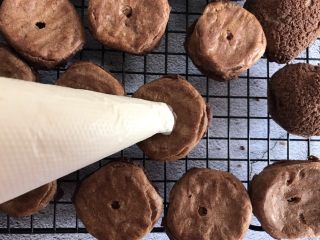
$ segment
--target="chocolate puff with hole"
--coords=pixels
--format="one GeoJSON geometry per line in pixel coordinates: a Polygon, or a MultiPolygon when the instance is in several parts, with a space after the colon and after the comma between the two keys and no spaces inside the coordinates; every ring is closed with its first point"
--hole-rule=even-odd
{"type": "Polygon", "coordinates": [[[72,56],[82,49],[85,41],[84,27],[82,25],[80,17],[75,8],[69,0],[4,0],[1,5],[0,10],[0,28],[3,35],[9,44],[22,56],[36,67],[46,69],[51,69],[60,64],[65,62],[72,56]]]}
{"type": "Polygon", "coordinates": [[[227,172],[209,169],[193,168],[183,175],[173,187],[170,193],[168,213],[165,218],[165,228],[167,233],[171,240],[211,240],[215,239],[232,240],[238,240],[243,239],[249,227],[252,215],[252,208],[249,196],[243,184],[234,176],[227,172]]]}
{"type": "Polygon", "coordinates": [[[129,1],[117,0],[90,0],[88,8],[89,27],[94,38],[108,47],[133,54],[140,55],[146,54],[150,52],[158,46],[164,34],[168,22],[171,9],[168,0],[133,0],[129,1]]]}
{"type": "Polygon", "coordinates": [[[260,222],[263,229],[275,239],[293,239],[316,238],[320,237],[320,211],[319,207],[320,203],[320,188],[318,182],[320,175],[320,163],[318,158],[312,156],[307,160],[299,160],[279,161],[267,167],[260,173],[254,176],[250,186],[250,197],[252,202],[254,214],[260,222]]]}
{"type": "Polygon", "coordinates": [[[85,226],[89,233],[99,240],[141,240],[146,234],[150,233],[156,223],[159,219],[163,210],[163,201],[159,194],[150,182],[142,168],[129,162],[121,161],[113,161],[104,166],[93,174],[82,180],[73,197],[73,202],[75,206],[77,214],[85,226]]]}
{"type": "Polygon", "coordinates": [[[175,125],[171,134],[169,135],[157,134],[137,144],[145,154],[151,159],[161,161],[174,161],[186,157],[189,152],[198,144],[206,132],[210,123],[212,117],[210,109],[197,89],[185,79],[178,75],[168,75],[150,82],[140,87],[133,95],[133,97],[156,102],[163,102],[169,105],[172,109],[176,117],[175,125]]]}
{"type": "Polygon", "coordinates": [[[266,47],[266,40],[264,32],[261,25],[254,15],[244,9],[240,5],[230,2],[225,2],[219,1],[208,4],[205,8],[201,16],[192,24],[188,30],[185,44],[185,48],[193,63],[205,75],[219,81],[225,81],[237,78],[240,74],[244,72],[257,62],[261,58],[265,51],[266,47]]]}

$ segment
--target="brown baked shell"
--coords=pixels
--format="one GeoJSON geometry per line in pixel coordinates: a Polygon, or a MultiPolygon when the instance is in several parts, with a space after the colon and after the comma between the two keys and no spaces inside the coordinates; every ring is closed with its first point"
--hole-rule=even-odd
{"type": "Polygon", "coordinates": [[[320,236],[320,227],[319,223],[320,213],[319,207],[320,201],[320,189],[317,183],[320,176],[320,163],[318,159],[314,159],[307,161],[283,161],[266,168],[259,174],[253,178],[250,188],[250,195],[253,207],[253,211],[260,222],[264,230],[276,239],[297,239],[309,237],[311,238],[320,236]]]}
{"type": "Polygon", "coordinates": [[[56,84],[60,86],[71,87],[71,88],[89,90],[103,93],[107,94],[118,95],[122,96],[126,94],[121,83],[116,79],[108,72],[101,67],[93,63],[84,61],[80,61],[73,64],[65,71],[57,81],[56,84]]]}
{"type": "Polygon", "coordinates": [[[301,63],[297,64],[291,64],[287,65],[275,73],[271,78],[268,91],[268,105],[269,111],[273,120],[290,133],[293,134],[305,137],[316,136],[320,135],[320,67],[309,64],[301,63]]]}
{"type": "Polygon", "coordinates": [[[186,156],[199,142],[207,130],[208,129],[209,119],[211,119],[210,111],[200,93],[188,82],[180,76],[176,75],[169,75],[153,81],[142,86],[133,95],[133,97],[156,102],[163,102],[171,106],[176,116],[176,122],[173,131],[170,135],[157,134],[148,139],[141,142],[137,145],[144,151],[144,153],[149,157],[155,160],[160,160],[164,161],[177,160],[186,156]]]}
{"type": "Polygon", "coordinates": [[[306,0],[247,0],[244,6],[247,10],[254,14],[260,22],[266,35],[267,41],[267,49],[266,54],[268,59],[273,62],[282,63],[286,63],[295,58],[313,42],[320,36],[320,1],[306,0]]]}
{"type": "Polygon", "coordinates": [[[0,211],[5,213],[13,217],[23,217],[30,216],[38,212],[46,207],[54,197],[56,193],[57,189],[57,183],[58,182],[54,181],[29,192],[7,202],[0,204],[0,211]]]}
{"type": "Polygon", "coordinates": [[[169,206],[168,212],[165,221],[165,228],[171,240],[188,240],[193,239],[210,240],[214,239],[235,240],[243,239],[245,234],[248,230],[252,214],[252,208],[248,194],[242,183],[235,177],[231,174],[226,172],[209,169],[195,169],[190,170],[175,184],[170,193],[169,206]]]}
{"type": "Polygon", "coordinates": [[[11,46],[27,60],[34,64],[34,66],[41,68],[51,69],[67,60],[83,47],[85,40],[84,28],[74,6],[67,0],[4,0],[0,7],[0,28],[2,33],[11,46]]]}
{"type": "Polygon", "coordinates": [[[194,64],[202,72],[206,75],[216,80],[223,81],[237,78],[240,74],[248,69],[259,60],[265,51],[266,47],[266,39],[262,28],[255,16],[237,4],[229,2],[229,3],[219,1],[208,4],[202,14],[193,24],[188,30],[185,46],[187,52],[194,64]]]}
{"type": "Polygon", "coordinates": [[[111,240],[115,239],[120,240],[138,240],[150,232],[157,221],[160,217],[163,209],[162,199],[156,190],[149,181],[143,169],[133,164],[122,161],[114,161],[109,163],[82,181],[74,194],[73,201],[78,215],[90,233],[99,240],[111,240]]]}
{"type": "Polygon", "coordinates": [[[23,61],[16,56],[9,48],[3,45],[0,45],[0,76],[5,77],[18,79],[28,81],[36,81],[37,79],[37,73],[29,66],[23,61]]]}
{"type": "Polygon", "coordinates": [[[145,54],[150,52],[159,45],[161,39],[164,34],[168,22],[171,9],[167,0],[148,0],[130,1],[98,0],[90,0],[88,8],[89,26],[94,37],[103,44],[111,48],[130,53],[140,55],[145,54]]]}

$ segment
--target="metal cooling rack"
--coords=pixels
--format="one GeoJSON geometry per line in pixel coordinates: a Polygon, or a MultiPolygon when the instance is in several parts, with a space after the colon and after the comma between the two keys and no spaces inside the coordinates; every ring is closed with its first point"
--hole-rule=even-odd
{"type": "MultiPolygon", "coordinates": [[[[128,95],[132,94],[138,87],[165,74],[180,74],[193,84],[201,93],[206,101],[212,106],[213,112],[212,126],[196,148],[184,159],[171,163],[161,163],[149,160],[136,146],[132,147],[77,172],[58,180],[60,190],[64,193],[62,197],[56,200],[40,213],[28,218],[14,219],[4,215],[0,215],[0,239],[13,234],[63,234],[88,233],[76,215],[71,201],[71,197],[76,185],[82,177],[95,171],[111,159],[125,156],[139,162],[144,166],[163,197],[166,207],[168,203],[168,195],[174,183],[189,169],[193,167],[203,167],[219,169],[231,172],[241,180],[246,187],[253,175],[274,161],[286,159],[304,159],[310,155],[320,155],[320,138],[305,139],[288,134],[270,119],[267,110],[267,83],[274,72],[282,66],[274,63],[270,63],[263,57],[260,61],[237,80],[226,83],[216,82],[205,77],[194,66],[183,49],[183,43],[187,27],[200,15],[208,0],[170,0],[172,10],[168,27],[160,47],[152,53],[146,56],[136,56],[108,49],[92,39],[87,26],[87,0],[72,0],[76,7],[86,27],[87,37],[87,43],[83,51],[73,58],[68,64],[78,60],[90,60],[110,70],[124,85],[128,95]]],[[[320,55],[319,50],[320,38],[315,43],[298,57],[294,62],[320,63],[320,55]]],[[[53,83],[68,66],[58,68],[52,71],[40,71],[41,80],[45,83],[53,83]]],[[[256,232],[262,230],[254,218],[246,239],[270,239],[267,234],[256,232]]],[[[152,232],[164,232],[160,220],[152,232]]],[[[237,2],[243,5],[243,0],[237,2]]]]}

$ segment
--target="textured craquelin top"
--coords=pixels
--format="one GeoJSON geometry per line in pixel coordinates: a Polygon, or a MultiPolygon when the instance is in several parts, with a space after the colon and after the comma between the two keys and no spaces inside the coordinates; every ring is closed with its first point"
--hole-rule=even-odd
{"type": "Polygon", "coordinates": [[[244,7],[254,14],[258,19],[262,25],[267,39],[267,50],[266,52],[269,60],[281,63],[286,63],[298,56],[301,52],[309,46],[316,38],[320,36],[320,1],[316,0],[247,0],[244,7]]]}

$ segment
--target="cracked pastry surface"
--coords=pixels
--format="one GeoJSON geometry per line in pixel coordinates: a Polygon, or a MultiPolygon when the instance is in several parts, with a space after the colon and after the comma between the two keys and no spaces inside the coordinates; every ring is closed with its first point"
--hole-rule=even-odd
{"type": "Polygon", "coordinates": [[[295,58],[313,42],[320,36],[320,1],[308,0],[247,0],[244,6],[247,10],[254,14],[260,22],[265,32],[267,40],[267,49],[266,54],[268,59],[273,62],[282,63],[286,63],[295,58]]]}
{"type": "Polygon", "coordinates": [[[320,67],[314,65],[303,63],[291,64],[287,65],[275,73],[271,78],[268,90],[268,105],[269,111],[273,120],[290,133],[293,134],[305,137],[316,136],[320,135],[320,97],[319,99],[320,91],[320,67]]]}

